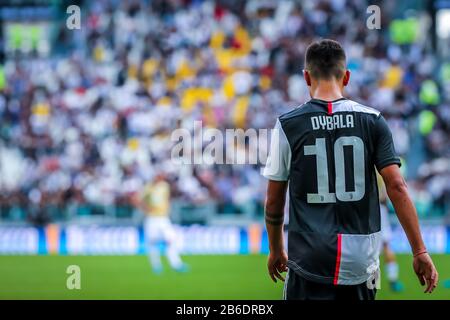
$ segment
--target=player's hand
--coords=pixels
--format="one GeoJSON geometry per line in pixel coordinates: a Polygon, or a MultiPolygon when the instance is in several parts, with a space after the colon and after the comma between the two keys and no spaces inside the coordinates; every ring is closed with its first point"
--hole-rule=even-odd
{"type": "Polygon", "coordinates": [[[413,267],[416,274],[422,286],[426,285],[425,293],[430,293],[436,288],[438,281],[438,273],[429,254],[425,252],[414,257],[413,263],[413,267]]]}
{"type": "Polygon", "coordinates": [[[275,283],[277,278],[282,281],[285,281],[285,279],[281,274],[282,272],[286,272],[288,270],[287,265],[288,256],[284,250],[282,250],[278,252],[272,252],[272,250],[269,254],[268,261],[268,271],[271,278],[275,283]]]}

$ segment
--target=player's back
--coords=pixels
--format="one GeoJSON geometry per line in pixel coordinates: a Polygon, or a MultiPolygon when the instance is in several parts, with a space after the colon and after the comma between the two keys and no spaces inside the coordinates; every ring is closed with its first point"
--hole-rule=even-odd
{"type": "Polygon", "coordinates": [[[346,284],[357,284],[366,281],[378,268],[378,254],[380,238],[380,224],[379,203],[375,167],[379,169],[387,165],[400,162],[395,155],[389,130],[384,119],[377,110],[362,105],[356,102],[344,98],[331,102],[314,99],[278,118],[277,124],[286,140],[288,159],[290,208],[289,231],[289,267],[308,279],[325,283],[346,284]]]}

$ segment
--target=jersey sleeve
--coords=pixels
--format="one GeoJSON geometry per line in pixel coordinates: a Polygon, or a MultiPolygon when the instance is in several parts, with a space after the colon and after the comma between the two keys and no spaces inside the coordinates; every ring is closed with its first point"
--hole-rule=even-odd
{"type": "Polygon", "coordinates": [[[397,164],[400,168],[401,164],[399,157],[396,154],[391,132],[384,117],[380,115],[377,119],[375,125],[375,145],[374,162],[377,169],[379,171],[385,167],[392,164],[397,164]]]}
{"type": "Polygon", "coordinates": [[[270,152],[267,160],[266,165],[263,170],[263,176],[270,180],[281,181],[288,181],[289,179],[291,160],[291,151],[290,146],[285,133],[280,122],[278,118],[271,135],[271,139],[270,152]]]}

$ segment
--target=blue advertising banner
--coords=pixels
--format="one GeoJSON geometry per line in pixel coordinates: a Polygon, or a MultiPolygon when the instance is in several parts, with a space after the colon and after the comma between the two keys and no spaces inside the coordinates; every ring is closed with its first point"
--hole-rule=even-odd
{"type": "MultiPolygon", "coordinates": [[[[83,226],[73,225],[65,227],[52,225],[45,228],[6,226],[0,227],[0,255],[38,254],[81,255],[132,255],[145,253],[146,241],[150,235],[145,233],[143,227],[129,226],[83,226]]],[[[267,233],[262,225],[255,224],[245,228],[233,226],[204,226],[196,225],[186,226],[172,225],[171,234],[181,253],[186,255],[235,254],[268,253],[268,240],[267,233]]],[[[450,253],[450,226],[422,226],[423,238],[430,253],[450,253]]],[[[404,232],[400,226],[393,226],[390,241],[391,248],[397,253],[410,253],[410,247],[404,232]]],[[[164,248],[164,236],[159,241],[164,248]]]]}

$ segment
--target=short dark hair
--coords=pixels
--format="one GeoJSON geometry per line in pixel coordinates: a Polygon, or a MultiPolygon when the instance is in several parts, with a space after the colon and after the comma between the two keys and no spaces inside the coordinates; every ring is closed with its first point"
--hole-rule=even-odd
{"type": "Polygon", "coordinates": [[[309,45],[306,51],[305,58],[305,69],[308,70],[312,77],[319,79],[324,79],[328,80],[334,77],[338,79],[344,75],[346,68],[346,54],[339,42],[329,39],[322,39],[324,40],[317,41],[309,45]]]}

